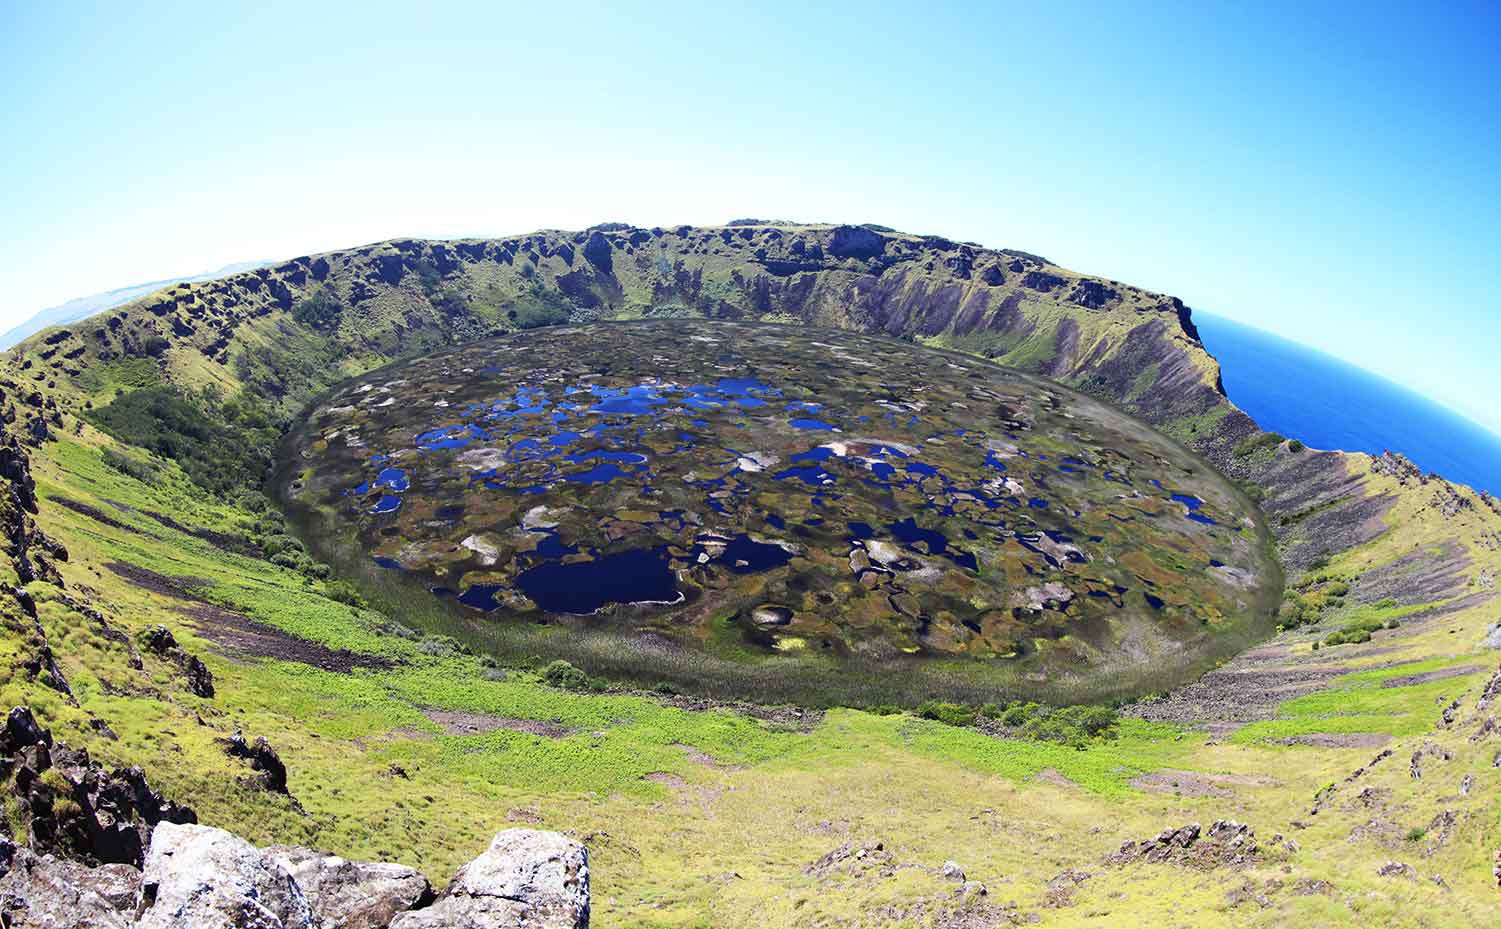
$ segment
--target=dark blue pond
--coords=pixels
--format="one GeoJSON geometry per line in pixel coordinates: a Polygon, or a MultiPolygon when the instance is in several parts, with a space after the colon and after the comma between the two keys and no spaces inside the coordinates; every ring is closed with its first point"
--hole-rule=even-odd
{"type": "Polygon", "coordinates": [[[793,418],[789,424],[798,429],[818,431],[833,431],[833,426],[820,420],[808,418],[793,418]]]}
{"type": "Polygon", "coordinates": [[[388,467],[379,472],[374,483],[378,487],[385,487],[395,492],[403,492],[409,488],[409,482],[405,472],[400,468],[388,467]]]}
{"type": "Polygon", "coordinates": [[[566,564],[548,562],[522,572],[516,577],[515,586],[542,609],[550,612],[591,613],[611,604],[646,602],[674,602],[680,597],[665,549],[642,549],[602,556],[591,561],[566,564]]]}
{"type": "Polygon", "coordinates": [[[735,573],[755,573],[784,565],[791,560],[792,554],[780,545],[757,542],[744,533],[732,539],[725,547],[724,551],[715,561],[723,564],[735,573]]]}

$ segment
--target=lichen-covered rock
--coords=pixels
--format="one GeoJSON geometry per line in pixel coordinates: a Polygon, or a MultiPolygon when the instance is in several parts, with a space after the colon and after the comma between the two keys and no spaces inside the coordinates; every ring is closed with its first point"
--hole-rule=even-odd
{"type": "Polygon", "coordinates": [[[133,905],[140,882],[140,872],[128,865],[112,864],[94,868],[48,855],[39,856],[0,838],[0,858],[5,859],[0,884],[0,924],[10,929],[124,929],[133,923],[133,905]]]}
{"type": "Polygon", "coordinates": [[[153,831],[137,900],[138,929],[168,929],[173,926],[200,929],[318,929],[322,925],[295,879],[278,858],[225,831],[203,826],[162,823],[153,831]]]}
{"type": "Polygon", "coordinates": [[[397,916],[390,929],[449,929],[453,927],[485,929],[588,929],[590,906],[588,850],[559,833],[510,828],[497,834],[487,851],[458,870],[452,882],[432,906],[397,916]]]}
{"type": "Polygon", "coordinates": [[[323,926],[344,929],[386,929],[397,914],[428,904],[433,898],[433,891],[426,877],[413,868],[387,863],[357,862],[299,847],[273,846],[265,851],[278,859],[294,878],[323,926]]]}

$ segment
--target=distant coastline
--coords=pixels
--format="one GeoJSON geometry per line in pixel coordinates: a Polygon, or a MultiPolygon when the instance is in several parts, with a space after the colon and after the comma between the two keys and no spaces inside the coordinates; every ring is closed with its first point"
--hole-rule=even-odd
{"type": "Polygon", "coordinates": [[[1230,399],[1267,430],[1278,432],[1314,448],[1379,453],[1385,449],[1402,453],[1425,471],[1436,472],[1448,480],[1501,494],[1501,437],[1472,421],[1392,381],[1324,353],[1258,329],[1197,310],[1193,316],[1206,349],[1221,362],[1224,387],[1230,399]]]}

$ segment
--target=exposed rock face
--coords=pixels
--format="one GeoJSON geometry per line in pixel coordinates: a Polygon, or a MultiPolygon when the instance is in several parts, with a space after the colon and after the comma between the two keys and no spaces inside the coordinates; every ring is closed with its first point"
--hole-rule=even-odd
{"type": "Polygon", "coordinates": [[[1426,483],[1426,478],[1418,467],[1403,455],[1387,450],[1372,460],[1371,469],[1373,473],[1392,476],[1397,479],[1400,484],[1405,485],[1411,482],[1426,483]]]}
{"type": "Polygon", "coordinates": [[[427,879],[415,869],[396,864],[356,862],[298,847],[274,846],[266,849],[292,876],[307,898],[313,910],[324,926],[345,929],[385,929],[397,914],[428,904],[433,900],[433,891],[427,879]]]}
{"type": "Polygon", "coordinates": [[[1069,297],[1070,301],[1078,305],[1091,309],[1102,309],[1112,301],[1118,299],[1119,295],[1116,291],[1099,281],[1085,279],[1079,282],[1069,297]]]}
{"type": "Polygon", "coordinates": [[[461,926],[476,929],[515,929],[587,929],[589,922],[589,863],[585,847],[557,833],[511,828],[498,834],[487,851],[460,869],[449,886],[432,906],[396,917],[390,929],[444,929],[461,926]]]}
{"type": "Polygon", "coordinates": [[[885,239],[879,233],[867,228],[855,226],[839,226],[833,230],[828,247],[828,252],[834,256],[864,259],[872,258],[883,253],[885,249],[885,239]]]}
{"type": "Polygon", "coordinates": [[[160,822],[196,823],[194,811],[166,800],[150,788],[139,767],[108,772],[90,759],[88,751],[53,742],[50,733],[39,726],[26,706],[12,709],[0,734],[0,754],[13,774],[11,791],[20,802],[27,838],[34,852],[51,853],[89,863],[121,863],[140,866],[147,832],[160,822]],[[61,777],[41,776],[50,770],[61,777]]]}
{"type": "Polygon", "coordinates": [[[197,926],[231,929],[316,929],[321,925],[301,887],[277,858],[224,831],[203,826],[163,823],[155,828],[145,863],[137,905],[139,929],[197,926]]]}
{"type": "Polygon", "coordinates": [[[133,923],[133,906],[140,883],[140,872],[128,865],[112,864],[94,868],[48,855],[40,856],[0,838],[0,924],[11,929],[124,929],[133,923]]]}

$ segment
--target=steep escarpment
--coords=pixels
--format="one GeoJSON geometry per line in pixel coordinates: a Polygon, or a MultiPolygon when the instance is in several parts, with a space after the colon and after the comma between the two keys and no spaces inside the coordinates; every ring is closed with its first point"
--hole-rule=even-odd
{"type": "Polygon", "coordinates": [[[1205,411],[1216,403],[1216,366],[1198,343],[1187,310],[1179,300],[1064,270],[1033,254],[849,226],[746,225],[714,229],[603,227],[578,233],[544,232],[504,239],[445,242],[402,240],[303,258],[209,282],[182,284],[79,324],[45,333],[18,348],[14,357],[24,378],[96,394],[138,359],[155,360],[170,381],[191,387],[252,388],[295,403],[336,376],[442,344],[549,322],[655,315],[777,320],[928,339],[1085,387],[1157,419],[1205,411]]]}

